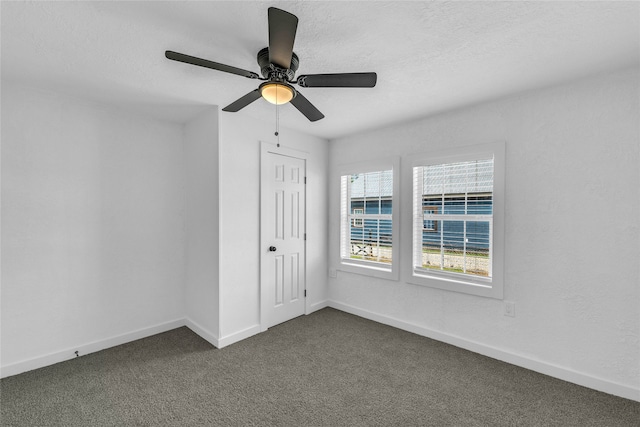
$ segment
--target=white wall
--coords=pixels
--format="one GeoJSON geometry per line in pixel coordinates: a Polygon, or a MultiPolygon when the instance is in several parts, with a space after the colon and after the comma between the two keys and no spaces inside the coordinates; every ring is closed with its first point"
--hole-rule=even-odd
{"type": "MultiPolygon", "coordinates": [[[[260,141],[275,143],[274,123],[259,122],[240,113],[235,114],[222,112],[220,117],[220,337],[223,346],[260,331],[260,272],[259,268],[260,254],[260,141]]],[[[307,173],[307,308],[313,310],[321,308],[326,304],[327,248],[327,195],[328,141],[310,136],[280,127],[280,142],[282,146],[308,152],[307,173]]]]}
{"type": "MultiPolygon", "coordinates": [[[[631,69],[551,88],[337,140],[330,142],[331,183],[336,183],[336,165],[362,160],[506,140],[506,219],[505,300],[515,301],[516,318],[503,316],[503,301],[406,284],[407,271],[403,271],[398,282],[339,272],[337,278],[329,280],[329,297],[333,306],[595,388],[640,400],[640,274],[639,270],[640,240],[639,71],[631,69]]],[[[330,260],[338,259],[338,239],[339,186],[330,186],[330,260]]],[[[410,225],[403,225],[400,258],[410,257],[410,225]]],[[[411,209],[409,200],[403,199],[401,210],[411,209]]]]}
{"type": "Polygon", "coordinates": [[[181,125],[167,123],[51,92],[13,85],[2,81],[2,268],[1,359],[3,376],[72,357],[74,351],[80,348],[80,354],[173,327],[184,315],[182,284],[184,280],[184,160],[181,125]]]}
{"type": "Polygon", "coordinates": [[[185,256],[186,266],[186,274],[184,288],[186,316],[190,327],[216,346],[219,335],[219,312],[218,263],[219,259],[218,244],[219,237],[218,180],[218,107],[210,107],[185,124],[185,137],[184,141],[186,172],[186,252],[185,256]]]}

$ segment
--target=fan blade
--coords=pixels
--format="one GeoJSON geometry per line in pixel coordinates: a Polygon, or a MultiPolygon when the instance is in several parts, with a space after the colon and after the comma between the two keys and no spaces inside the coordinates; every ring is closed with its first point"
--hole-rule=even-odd
{"type": "Polygon", "coordinates": [[[217,70],[250,78],[255,79],[259,78],[259,74],[235,67],[199,58],[167,50],[165,53],[166,58],[176,61],[190,64],[212,69],[217,70]]]}
{"type": "Polygon", "coordinates": [[[269,38],[269,62],[285,69],[290,68],[294,42],[298,23],[298,18],[294,15],[285,11],[270,6],[268,10],[269,38]]]}
{"type": "Polygon", "coordinates": [[[371,88],[375,86],[377,81],[377,74],[373,72],[365,72],[361,73],[324,74],[304,75],[298,77],[297,82],[302,87],[343,87],[366,88],[371,88]]]}
{"type": "Polygon", "coordinates": [[[230,112],[236,112],[247,106],[261,97],[259,89],[255,89],[222,109],[223,111],[230,112]]]}
{"type": "Polygon", "coordinates": [[[297,90],[297,95],[289,102],[292,104],[304,115],[311,121],[314,122],[321,119],[326,117],[297,90]]]}

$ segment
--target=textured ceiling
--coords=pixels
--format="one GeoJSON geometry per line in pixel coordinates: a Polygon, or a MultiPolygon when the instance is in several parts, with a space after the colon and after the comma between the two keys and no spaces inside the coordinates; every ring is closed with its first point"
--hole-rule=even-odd
{"type": "MultiPolygon", "coordinates": [[[[298,74],[371,71],[378,72],[378,85],[373,89],[308,88],[300,90],[327,118],[311,124],[291,104],[280,107],[280,125],[329,139],[553,84],[612,69],[635,65],[640,62],[640,2],[323,2],[240,2],[203,1],[199,2],[4,2],[0,3],[2,77],[148,112],[161,118],[184,121],[207,104],[225,106],[258,86],[255,80],[167,60],[163,51],[172,50],[257,72],[256,53],[268,44],[267,7],[275,6],[295,14],[300,19],[294,49],[301,61],[298,74]]],[[[275,107],[260,99],[238,113],[264,120],[275,120],[275,107]]]]}

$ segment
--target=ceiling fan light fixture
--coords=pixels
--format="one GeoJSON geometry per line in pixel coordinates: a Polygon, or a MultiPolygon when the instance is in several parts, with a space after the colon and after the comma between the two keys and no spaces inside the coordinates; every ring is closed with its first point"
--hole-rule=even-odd
{"type": "Polygon", "coordinates": [[[261,84],[259,89],[262,97],[269,102],[273,104],[279,105],[284,104],[290,102],[294,98],[296,93],[293,87],[285,83],[266,82],[261,84]]]}

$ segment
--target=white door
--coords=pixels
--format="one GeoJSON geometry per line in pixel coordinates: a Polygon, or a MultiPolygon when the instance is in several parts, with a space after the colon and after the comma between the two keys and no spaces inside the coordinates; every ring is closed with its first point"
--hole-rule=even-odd
{"type": "Polygon", "coordinates": [[[261,182],[261,315],[262,330],[304,314],[305,309],[305,159],[273,152],[266,147],[273,147],[263,143],[261,182]]]}

